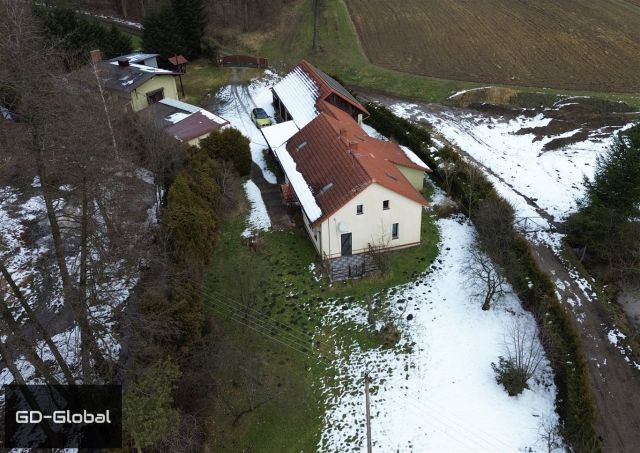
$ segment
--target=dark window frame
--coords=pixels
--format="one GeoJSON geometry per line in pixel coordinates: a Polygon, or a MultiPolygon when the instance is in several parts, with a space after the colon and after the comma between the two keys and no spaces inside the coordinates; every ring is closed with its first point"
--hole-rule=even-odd
{"type": "Polygon", "coordinates": [[[390,200],[383,200],[383,210],[389,210],[390,208],[390,200]]]}
{"type": "Polygon", "coordinates": [[[364,212],[363,204],[359,204],[357,205],[356,206],[356,214],[358,215],[362,215],[364,212]]]}
{"type": "Polygon", "coordinates": [[[399,238],[399,223],[393,223],[392,226],[392,232],[391,230],[392,239],[394,240],[399,238]]]}
{"type": "Polygon", "coordinates": [[[155,104],[165,98],[164,93],[164,88],[160,88],[146,93],[146,98],[149,105],[155,104]],[[162,96],[159,98],[157,98],[157,94],[158,95],[162,96]]]}

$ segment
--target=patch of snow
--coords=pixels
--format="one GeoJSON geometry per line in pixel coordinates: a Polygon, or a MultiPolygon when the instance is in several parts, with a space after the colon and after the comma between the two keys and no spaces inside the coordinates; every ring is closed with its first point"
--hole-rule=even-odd
{"type": "Polygon", "coordinates": [[[388,138],[383,135],[374,128],[371,126],[365,123],[363,123],[361,127],[370,137],[380,140],[388,141],[388,138]]]}
{"type": "Polygon", "coordinates": [[[500,194],[517,205],[517,213],[519,217],[540,216],[537,212],[527,204],[520,194],[526,195],[556,220],[561,221],[576,208],[576,200],[584,195],[583,179],[593,177],[597,157],[603,154],[612,142],[614,136],[611,132],[608,139],[591,139],[568,145],[558,150],[546,151],[544,145],[554,139],[574,135],[576,130],[554,136],[547,136],[540,140],[533,133],[520,133],[524,129],[529,129],[548,126],[552,119],[541,113],[533,117],[521,116],[508,120],[479,113],[472,114],[465,110],[452,108],[436,112],[426,111],[416,104],[398,103],[391,106],[392,111],[401,117],[425,120],[433,125],[434,129],[452,143],[458,146],[493,173],[488,176],[500,194]]]}
{"type": "Polygon", "coordinates": [[[285,144],[274,150],[275,153],[286,174],[303,209],[310,221],[313,222],[322,216],[322,210],[318,205],[310,187],[302,175],[297,169],[297,165],[287,150],[285,144]]]}
{"type": "Polygon", "coordinates": [[[261,129],[263,135],[271,149],[275,149],[284,144],[299,131],[299,130],[294,121],[289,121],[285,122],[279,123],[261,129]]]}
{"type": "Polygon", "coordinates": [[[202,108],[172,98],[164,98],[158,102],[177,109],[179,109],[191,113],[195,113],[203,109],[202,108]]]}
{"type": "Polygon", "coordinates": [[[253,161],[261,170],[265,179],[272,184],[277,184],[277,178],[268,167],[265,158],[264,153],[268,146],[262,133],[251,120],[250,111],[256,107],[262,108],[273,118],[274,112],[272,104],[271,86],[279,80],[272,75],[252,80],[246,92],[239,87],[226,86],[219,91],[218,97],[223,101],[223,105],[217,113],[228,121],[232,127],[237,129],[250,140],[250,147],[253,161]]]}
{"type": "Polygon", "coordinates": [[[405,146],[401,145],[400,146],[400,147],[406,156],[415,164],[426,169],[430,169],[429,168],[426,163],[425,163],[409,148],[405,146]]]}
{"type": "Polygon", "coordinates": [[[252,232],[259,231],[267,231],[271,226],[271,222],[259,188],[253,181],[249,180],[243,185],[248,200],[251,206],[251,209],[247,223],[248,223],[248,227],[243,231],[242,236],[244,237],[248,237],[252,236],[252,232]]]}
{"type": "MultiPolygon", "coordinates": [[[[523,310],[516,296],[511,293],[497,306],[488,311],[481,310],[480,303],[471,299],[471,289],[465,288],[463,270],[468,248],[474,239],[474,229],[466,222],[451,218],[438,221],[442,236],[439,260],[415,281],[399,288],[388,298],[391,313],[402,332],[400,343],[393,349],[382,348],[363,350],[357,345],[347,348],[338,347],[333,364],[335,379],[325,381],[321,390],[327,400],[319,451],[363,451],[365,439],[365,399],[362,388],[364,371],[369,368],[371,379],[372,430],[375,451],[394,452],[501,452],[548,451],[538,434],[541,420],[559,423],[555,408],[556,389],[549,363],[546,357],[536,377],[529,382],[530,387],[517,397],[509,397],[503,387],[497,383],[491,366],[504,352],[504,339],[512,322],[516,321],[532,332],[537,331],[533,317],[523,310]]],[[[349,309],[332,311],[324,322],[335,323],[345,319],[367,327],[366,308],[356,305],[349,309]]]]}
{"type": "Polygon", "coordinates": [[[165,119],[173,124],[175,124],[183,120],[189,116],[191,115],[188,113],[180,112],[176,112],[166,117],[165,119]]]}
{"type": "Polygon", "coordinates": [[[491,86],[486,86],[488,87],[482,87],[464,90],[456,92],[448,97],[448,99],[452,99],[462,95],[463,94],[470,92],[482,90],[492,88],[491,86]]]}
{"type": "Polygon", "coordinates": [[[318,114],[316,107],[316,102],[319,95],[319,89],[315,81],[303,70],[299,67],[296,67],[272,88],[276,93],[298,127],[302,128],[314,119],[318,114]]]}

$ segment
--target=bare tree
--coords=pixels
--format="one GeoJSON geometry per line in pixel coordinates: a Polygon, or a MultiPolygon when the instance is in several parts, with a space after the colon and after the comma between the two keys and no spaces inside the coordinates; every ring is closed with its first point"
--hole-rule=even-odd
{"type": "Polygon", "coordinates": [[[456,176],[458,172],[458,168],[455,162],[447,160],[439,163],[438,168],[439,172],[442,177],[447,195],[450,196],[452,195],[453,184],[456,176]]]}
{"type": "Polygon", "coordinates": [[[557,451],[564,451],[563,446],[563,441],[557,421],[545,415],[538,423],[538,438],[544,445],[548,453],[553,453],[557,451]]]}
{"type": "Polygon", "coordinates": [[[372,241],[368,243],[368,249],[367,256],[371,259],[382,275],[387,275],[391,269],[392,260],[392,256],[389,250],[389,248],[391,241],[391,235],[386,233],[384,225],[381,225],[380,234],[376,237],[372,237],[372,241]]]}
{"type": "Polygon", "coordinates": [[[464,268],[464,272],[467,286],[474,291],[472,296],[476,299],[482,300],[482,310],[489,310],[492,303],[505,296],[506,290],[506,279],[501,271],[493,262],[476,241],[469,249],[467,262],[464,268]]]}
{"type": "Polygon", "coordinates": [[[504,385],[510,396],[518,395],[528,386],[528,382],[537,372],[544,358],[544,350],[541,342],[538,338],[537,329],[534,323],[528,323],[517,317],[509,327],[504,338],[505,356],[500,356],[498,365],[492,364],[498,382],[504,385]]]}

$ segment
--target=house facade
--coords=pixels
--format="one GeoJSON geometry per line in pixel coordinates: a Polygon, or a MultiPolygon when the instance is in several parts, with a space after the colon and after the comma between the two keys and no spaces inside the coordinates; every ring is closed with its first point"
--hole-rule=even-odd
{"type": "Polygon", "coordinates": [[[378,184],[372,184],[338,210],[319,223],[314,223],[303,213],[304,225],[319,255],[328,259],[359,254],[368,252],[370,246],[397,249],[410,247],[421,243],[421,227],[423,204],[404,197],[378,184]]]}
{"type": "Polygon", "coordinates": [[[165,98],[179,99],[176,78],[180,74],[168,70],[157,68],[156,54],[148,54],[134,53],[106,61],[102,59],[101,51],[91,51],[91,65],[82,69],[81,77],[91,79],[97,73],[104,88],[124,104],[125,109],[137,112],[165,98]],[[156,66],[150,66],[142,63],[148,63],[156,66]]]}
{"type": "MultiPolygon", "coordinates": [[[[412,151],[389,141],[379,140],[369,136],[362,128],[352,114],[320,98],[315,105],[317,115],[279,146],[275,146],[274,153],[286,176],[283,192],[292,204],[300,206],[305,228],[319,255],[325,260],[367,253],[371,246],[397,249],[418,245],[421,240],[422,211],[428,203],[421,194],[425,173],[431,170],[412,151]]],[[[283,135],[273,134],[271,144],[282,141],[283,135]]],[[[280,126],[290,132],[295,129],[280,126]]]]}

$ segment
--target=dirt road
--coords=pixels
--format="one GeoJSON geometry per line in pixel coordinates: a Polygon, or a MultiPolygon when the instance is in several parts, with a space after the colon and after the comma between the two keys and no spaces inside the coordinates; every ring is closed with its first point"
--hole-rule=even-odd
{"type": "MultiPolygon", "coordinates": [[[[610,334],[613,328],[608,314],[595,294],[584,284],[577,271],[562,259],[548,246],[529,237],[535,257],[541,268],[555,284],[560,299],[573,315],[575,325],[580,335],[589,367],[589,377],[593,394],[598,410],[596,429],[603,442],[605,452],[618,453],[634,453],[640,451],[640,371],[611,343],[610,334]]],[[[532,199],[514,189],[509,182],[486,166],[474,159],[458,147],[453,147],[484,171],[499,179],[509,187],[540,215],[554,225],[553,217],[532,199]]],[[[370,96],[387,105],[398,101],[386,97],[370,96]]],[[[437,109],[433,104],[417,105],[427,111],[437,109]]],[[[445,141],[446,137],[437,137],[445,141]]]]}

